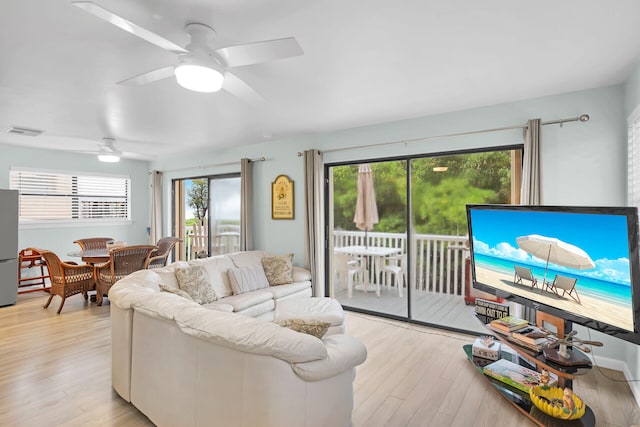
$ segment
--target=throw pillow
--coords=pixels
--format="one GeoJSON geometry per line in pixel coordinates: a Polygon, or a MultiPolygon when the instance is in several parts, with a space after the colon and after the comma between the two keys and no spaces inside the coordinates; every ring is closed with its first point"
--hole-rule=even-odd
{"type": "Polygon", "coordinates": [[[295,319],[287,319],[289,320],[284,320],[277,323],[281,326],[289,328],[295,331],[305,333],[316,337],[321,339],[327,332],[331,325],[331,323],[322,321],[311,320],[295,319]]]}
{"type": "Polygon", "coordinates": [[[206,270],[201,265],[194,265],[186,267],[181,267],[177,268],[175,273],[180,289],[184,291],[191,296],[194,301],[199,304],[204,304],[212,302],[217,299],[206,270]]]}
{"type": "Polygon", "coordinates": [[[234,295],[240,294],[268,287],[269,283],[262,266],[259,264],[255,265],[236,269],[229,269],[227,272],[230,284],[234,295]]]}
{"type": "Polygon", "coordinates": [[[293,268],[292,264],[293,254],[290,254],[282,256],[266,257],[262,258],[262,265],[268,281],[271,286],[293,283],[293,268]]]}
{"type": "Polygon", "coordinates": [[[172,293],[187,299],[193,302],[193,298],[186,292],[178,288],[169,287],[169,286],[160,283],[159,287],[161,292],[163,292],[172,293]]]}

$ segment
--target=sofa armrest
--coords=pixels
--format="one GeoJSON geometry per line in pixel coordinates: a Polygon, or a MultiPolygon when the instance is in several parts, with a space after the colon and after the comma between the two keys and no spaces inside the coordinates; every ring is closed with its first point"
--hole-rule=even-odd
{"type": "Polygon", "coordinates": [[[327,350],[328,356],[323,359],[307,362],[291,364],[294,371],[300,378],[306,381],[317,381],[332,377],[363,363],[366,359],[367,355],[366,347],[359,340],[347,335],[332,335],[323,339],[327,350]]]}
{"type": "Polygon", "coordinates": [[[301,267],[294,266],[293,269],[292,276],[293,282],[299,282],[310,281],[312,277],[311,273],[308,269],[301,267]]]}

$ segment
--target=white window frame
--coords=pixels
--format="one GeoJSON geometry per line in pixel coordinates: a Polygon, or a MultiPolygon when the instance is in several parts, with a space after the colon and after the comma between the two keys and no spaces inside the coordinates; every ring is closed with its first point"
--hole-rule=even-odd
{"type": "MultiPolygon", "coordinates": [[[[131,179],[129,175],[108,174],[104,174],[81,171],[60,170],[19,167],[11,167],[9,180],[11,183],[11,175],[17,172],[47,174],[53,174],[74,177],[99,177],[124,179],[126,183],[126,205],[126,218],[79,218],[57,219],[19,219],[19,228],[24,229],[50,228],[71,227],[104,226],[110,226],[129,225],[133,223],[131,219],[131,179]]],[[[20,189],[10,184],[11,188],[20,191],[20,189]]]]}

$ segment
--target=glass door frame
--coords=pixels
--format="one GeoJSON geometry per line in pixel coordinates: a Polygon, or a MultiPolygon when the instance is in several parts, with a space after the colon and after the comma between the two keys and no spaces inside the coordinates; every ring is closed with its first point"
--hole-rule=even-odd
{"type": "Polygon", "coordinates": [[[517,191],[519,201],[519,187],[521,178],[524,144],[512,144],[506,145],[418,154],[391,157],[369,158],[340,162],[324,163],[324,169],[325,183],[323,192],[324,202],[324,223],[325,261],[325,295],[331,295],[331,286],[333,279],[332,263],[333,243],[332,232],[333,222],[332,212],[333,202],[332,198],[333,194],[332,182],[329,178],[330,169],[334,167],[355,165],[363,163],[374,163],[398,161],[405,161],[406,194],[407,198],[406,211],[406,250],[408,267],[406,280],[407,286],[407,317],[346,305],[342,305],[346,310],[416,324],[467,334],[474,332],[423,321],[412,318],[412,282],[414,271],[414,265],[411,241],[412,237],[412,201],[411,170],[410,164],[412,160],[436,157],[483,153],[498,151],[511,151],[519,154],[512,156],[512,180],[511,184],[512,198],[515,191],[517,191]]]}
{"type": "MultiPolygon", "coordinates": [[[[175,178],[172,179],[171,190],[171,218],[170,216],[172,235],[184,240],[184,236],[177,235],[183,231],[186,233],[186,228],[179,230],[176,224],[177,217],[181,215],[184,217],[184,212],[185,194],[176,195],[176,183],[198,179],[207,179],[207,191],[208,197],[207,206],[207,222],[208,226],[207,241],[207,250],[208,254],[212,254],[211,223],[211,194],[210,189],[212,180],[231,178],[241,178],[241,173],[232,172],[234,173],[214,174],[175,178]],[[177,197],[182,197],[182,206],[177,206],[177,197]],[[176,214],[179,209],[180,214],[176,214]]],[[[179,249],[175,256],[176,260],[186,258],[186,241],[179,242],[179,249]]]]}

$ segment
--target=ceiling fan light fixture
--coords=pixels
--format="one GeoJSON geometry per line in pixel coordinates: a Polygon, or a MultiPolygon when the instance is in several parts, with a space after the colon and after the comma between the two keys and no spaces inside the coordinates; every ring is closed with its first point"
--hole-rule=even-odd
{"type": "Polygon", "coordinates": [[[182,55],[174,70],[174,74],[179,85],[187,89],[194,91],[208,93],[219,91],[222,87],[224,76],[213,61],[202,61],[190,55],[182,55]]]}
{"type": "Polygon", "coordinates": [[[110,138],[103,138],[104,144],[100,149],[98,153],[98,160],[102,162],[115,163],[120,161],[120,152],[115,148],[114,143],[114,139],[110,138]]]}
{"type": "Polygon", "coordinates": [[[119,156],[115,154],[110,153],[108,154],[98,154],[98,157],[99,161],[104,162],[111,163],[115,163],[120,161],[120,157],[119,156]]]}

